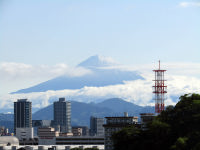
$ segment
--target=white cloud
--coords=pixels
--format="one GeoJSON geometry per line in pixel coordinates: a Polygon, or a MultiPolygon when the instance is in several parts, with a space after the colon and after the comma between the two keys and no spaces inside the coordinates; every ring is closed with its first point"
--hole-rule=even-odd
{"type": "MultiPolygon", "coordinates": [[[[100,100],[104,100],[108,98],[118,97],[142,106],[154,105],[152,90],[152,86],[153,84],[152,79],[149,75],[144,80],[140,80],[125,82],[125,84],[116,85],[101,87],[85,87],[81,89],[77,90],[68,90],[52,91],[42,92],[23,94],[12,94],[5,95],[0,97],[1,103],[1,108],[5,106],[9,108],[10,106],[12,109],[13,102],[21,98],[27,98],[31,100],[33,104],[33,107],[42,107],[46,106],[50,104],[54,101],[58,100],[58,97],[65,97],[69,100],[74,100],[82,102],[97,102],[100,100]]],[[[193,92],[199,93],[200,89],[200,78],[181,76],[169,76],[167,83],[168,89],[167,98],[165,102],[166,105],[174,105],[178,100],[178,98],[174,100],[173,97],[178,97],[186,93],[195,93],[193,92]]]]}
{"type": "Polygon", "coordinates": [[[0,93],[13,92],[20,89],[29,87],[40,83],[51,79],[61,75],[72,76],[81,76],[86,74],[91,73],[91,71],[87,69],[79,67],[69,67],[68,65],[64,64],[57,64],[53,66],[44,65],[34,66],[26,64],[20,63],[7,62],[3,62],[1,63],[0,64],[0,76],[1,74],[0,83],[5,86],[3,86],[0,92],[0,93]]]}
{"type": "Polygon", "coordinates": [[[198,7],[200,7],[200,2],[183,2],[179,3],[180,8],[181,7],[185,7],[184,8],[193,6],[198,7]]]}
{"type": "MultiPolygon", "coordinates": [[[[175,75],[183,75],[187,76],[198,77],[200,78],[200,63],[196,63],[176,62],[169,62],[165,63],[161,63],[161,69],[167,70],[166,75],[170,74],[175,75]]],[[[122,65],[118,66],[106,67],[108,69],[115,69],[126,70],[133,71],[138,70],[136,71],[140,72],[146,76],[150,75],[153,76],[153,74],[152,70],[154,70],[158,69],[158,63],[154,63],[150,64],[143,64],[128,66],[124,66],[122,65]]],[[[105,67],[103,68],[105,69],[105,67]]]]}
{"type": "MultiPolygon", "coordinates": [[[[65,97],[70,100],[73,100],[87,102],[96,102],[110,98],[116,97],[125,99],[127,101],[132,102],[136,104],[144,106],[149,105],[154,105],[152,90],[153,81],[154,75],[152,70],[157,69],[157,65],[147,64],[145,65],[139,65],[131,67],[119,67],[120,69],[131,70],[139,70],[144,78],[144,80],[128,81],[124,82],[124,84],[106,86],[104,87],[85,87],[81,89],[75,90],[68,90],[52,91],[42,92],[23,94],[8,94],[0,96],[0,108],[4,107],[13,108],[13,102],[21,98],[28,98],[33,102],[33,106],[38,108],[46,106],[50,104],[54,101],[58,99],[58,97],[65,97]]],[[[161,69],[167,69],[166,76],[167,81],[166,84],[168,87],[167,100],[165,101],[166,105],[174,105],[178,100],[178,97],[186,93],[200,93],[200,64],[196,63],[161,63],[161,69]],[[174,99],[175,96],[177,99],[174,99]]],[[[62,74],[66,74],[71,76],[82,75],[86,73],[90,73],[90,71],[82,68],[71,68],[64,64],[61,64],[53,66],[34,66],[23,64],[18,64],[12,63],[10,64],[1,64],[0,71],[2,76],[1,83],[7,83],[11,85],[9,82],[14,82],[13,84],[23,82],[27,82],[33,78],[40,78],[40,80],[54,77],[62,74]]]]}

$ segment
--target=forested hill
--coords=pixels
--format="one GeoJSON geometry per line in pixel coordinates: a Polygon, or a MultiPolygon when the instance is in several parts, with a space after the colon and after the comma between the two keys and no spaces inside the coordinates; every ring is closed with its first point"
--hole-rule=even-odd
{"type": "Polygon", "coordinates": [[[158,116],[155,119],[152,123],[148,125],[148,130],[143,131],[143,130],[136,128],[127,128],[117,133],[113,137],[115,150],[120,150],[124,149],[129,150],[137,149],[144,150],[150,149],[159,150],[200,150],[200,94],[186,94],[180,97],[180,101],[177,103],[175,107],[171,106],[167,107],[165,111],[164,111],[158,116]]]}

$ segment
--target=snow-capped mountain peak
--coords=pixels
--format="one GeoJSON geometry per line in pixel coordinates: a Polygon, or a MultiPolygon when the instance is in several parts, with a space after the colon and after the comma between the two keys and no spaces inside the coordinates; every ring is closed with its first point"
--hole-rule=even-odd
{"type": "Polygon", "coordinates": [[[94,68],[92,67],[96,68],[101,67],[105,67],[116,66],[120,64],[114,60],[110,57],[106,57],[101,55],[94,55],[96,56],[92,56],[87,59],[79,64],[78,66],[80,67],[91,68],[91,67],[94,68]]]}

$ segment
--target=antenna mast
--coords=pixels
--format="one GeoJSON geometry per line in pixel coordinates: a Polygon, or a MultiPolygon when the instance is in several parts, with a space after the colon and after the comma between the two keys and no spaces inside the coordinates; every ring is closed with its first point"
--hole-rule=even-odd
{"type": "Polygon", "coordinates": [[[153,92],[155,95],[155,113],[159,113],[158,114],[162,112],[164,109],[164,105],[165,95],[167,92],[167,86],[165,84],[164,74],[166,70],[161,70],[160,67],[160,59],[159,62],[159,69],[157,70],[153,70],[155,73],[155,80],[152,80],[156,83],[155,84],[153,87],[153,92]]]}

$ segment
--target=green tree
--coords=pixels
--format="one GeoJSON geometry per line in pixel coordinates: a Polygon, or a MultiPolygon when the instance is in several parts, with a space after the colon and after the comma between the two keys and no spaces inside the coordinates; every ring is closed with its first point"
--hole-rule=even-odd
{"type": "Polygon", "coordinates": [[[133,146],[135,148],[139,148],[140,146],[140,141],[142,140],[138,139],[142,136],[140,136],[141,132],[141,130],[133,126],[131,127],[129,127],[125,128],[118,132],[114,134],[113,134],[112,138],[115,150],[132,150],[133,146]]]}
{"type": "Polygon", "coordinates": [[[170,150],[168,149],[175,150],[195,150],[200,149],[200,94],[186,94],[179,97],[180,101],[174,106],[168,106],[165,111],[162,111],[160,115],[159,115],[148,125],[148,129],[144,131],[140,129],[133,127],[127,128],[120,131],[113,135],[114,149],[117,150],[123,150],[121,149],[132,150],[137,149],[144,150],[148,149],[161,150],[170,150]]]}
{"type": "Polygon", "coordinates": [[[187,137],[179,137],[175,143],[175,145],[172,145],[171,148],[173,150],[187,150],[187,145],[186,147],[187,143],[186,143],[188,139],[187,137]]]}

